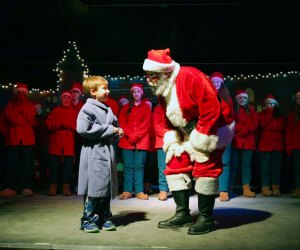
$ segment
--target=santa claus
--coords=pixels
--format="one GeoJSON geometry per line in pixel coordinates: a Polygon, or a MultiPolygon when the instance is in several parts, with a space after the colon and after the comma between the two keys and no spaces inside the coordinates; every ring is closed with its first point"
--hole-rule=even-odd
{"type": "Polygon", "coordinates": [[[152,50],[148,52],[148,58],[144,60],[143,68],[146,74],[147,81],[154,94],[158,96],[161,105],[165,112],[165,116],[166,122],[163,148],[166,153],[166,162],[167,164],[165,172],[169,188],[173,195],[176,206],[176,212],[174,216],[167,220],[158,222],[158,228],[175,228],[187,225],[191,225],[188,230],[188,234],[202,234],[207,233],[215,229],[215,225],[213,217],[213,211],[215,200],[215,195],[218,190],[218,177],[222,171],[222,165],[221,156],[225,146],[223,143],[218,148],[218,120],[220,116],[220,104],[217,97],[217,91],[206,75],[199,70],[193,67],[182,67],[171,58],[169,49],[162,50],[152,50]],[[195,189],[198,195],[198,205],[199,213],[197,221],[192,226],[192,219],[189,208],[189,192],[192,187],[192,178],[195,178],[195,189]]]}

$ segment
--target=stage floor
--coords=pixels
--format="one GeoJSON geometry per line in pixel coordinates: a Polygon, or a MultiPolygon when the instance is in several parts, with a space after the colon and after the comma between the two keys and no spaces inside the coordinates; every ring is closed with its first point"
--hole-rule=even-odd
{"type": "MultiPolygon", "coordinates": [[[[0,249],[153,249],[200,249],[204,250],[227,249],[241,249],[246,250],[261,249],[300,250],[300,199],[293,198],[288,194],[278,197],[265,198],[260,194],[255,198],[245,198],[239,195],[228,202],[220,202],[217,197],[214,213],[215,218],[218,223],[218,229],[208,234],[191,236],[187,234],[187,227],[172,230],[157,228],[157,223],[172,216],[175,208],[173,197],[164,202],[157,199],[157,194],[152,195],[149,200],[145,201],[133,198],[125,201],[116,199],[112,201],[111,208],[113,215],[113,221],[117,226],[117,230],[112,232],[101,231],[92,235],[78,229],[83,205],[82,197],[76,196],[66,197],[59,195],[51,198],[44,193],[40,193],[30,198],[26,198],[19,195],[13,198],[0,198],[0,249]]],[[[197,216],[197,196],[193,194],[190,198],[190,207],[192,215],[197,216]]]]}

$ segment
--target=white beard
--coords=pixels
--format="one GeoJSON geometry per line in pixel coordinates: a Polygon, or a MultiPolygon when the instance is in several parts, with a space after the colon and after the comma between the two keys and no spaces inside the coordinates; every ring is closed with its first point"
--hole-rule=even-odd
{"type": "Polygon", "coordinates": [[[155,95],[162,95],[165,90],[166,90],[169,85],[169,81],[170,81],[169,77],[165,75],[161,75],[159,78],[155,87],[155,95]]]}

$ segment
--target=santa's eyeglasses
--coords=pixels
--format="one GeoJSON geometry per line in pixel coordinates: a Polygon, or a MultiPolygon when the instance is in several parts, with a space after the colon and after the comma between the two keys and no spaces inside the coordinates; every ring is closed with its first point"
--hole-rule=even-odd
{"type": "Polygon", "coordinates": [[[145,74],[145,77],[149,79],[150,80],[156,79],[160,77],[158,76],[162,75],[159,73],[156,73],[152,74],[145,74]]]}

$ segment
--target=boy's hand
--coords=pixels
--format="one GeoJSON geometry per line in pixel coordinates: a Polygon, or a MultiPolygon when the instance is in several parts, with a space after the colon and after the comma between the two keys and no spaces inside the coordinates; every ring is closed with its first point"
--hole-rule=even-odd
{"type": "Polygon", "coordinates": [[[120,128],[114,127],[114,128],[113,132],[119,136],[120,137],[122,137],[124,134],[124,132],[122,128],[120,128]]]}

